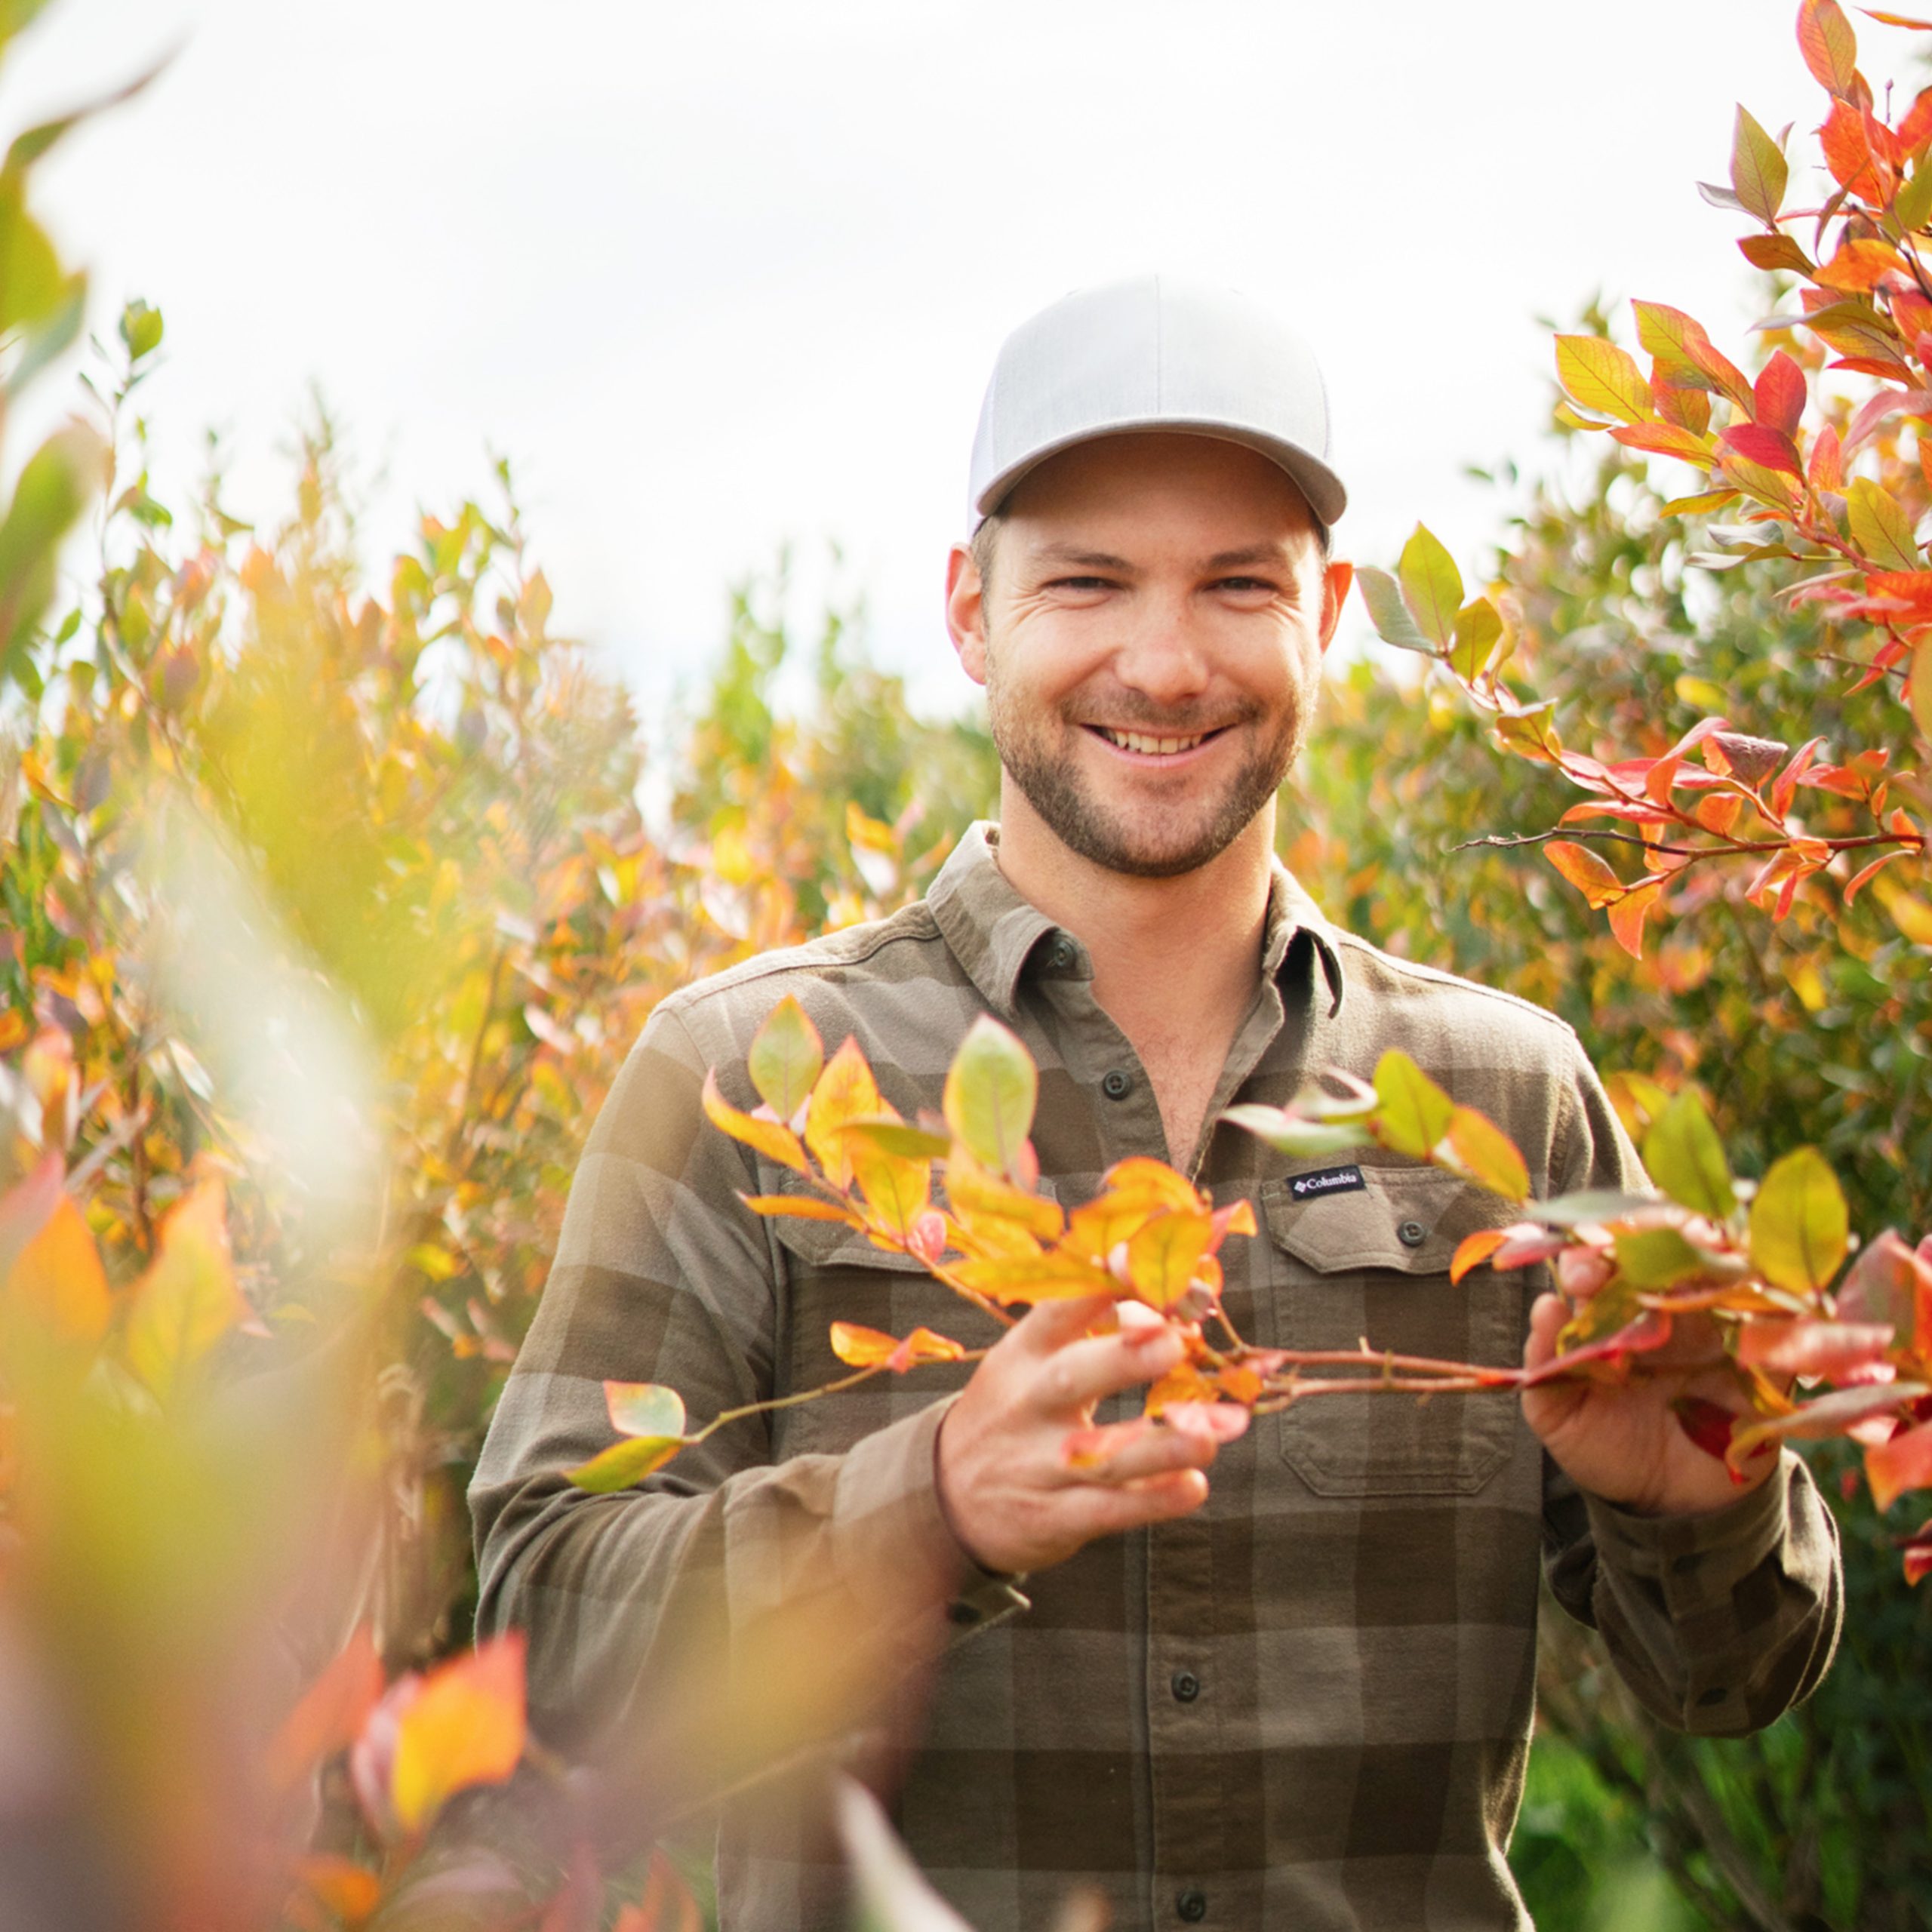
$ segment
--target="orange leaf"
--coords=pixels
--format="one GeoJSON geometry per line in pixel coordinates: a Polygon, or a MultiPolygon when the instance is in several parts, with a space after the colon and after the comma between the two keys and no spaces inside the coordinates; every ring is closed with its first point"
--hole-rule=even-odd
{"type": "Polygon", "coordinates": [[[832,1201],[808,1195],[740,1195],[740,1198],[750,1211],[763,1216],[842,1223],[856,1228],[861,1224],[853,1212],[832,1201]]]}
{"type": "Polygon", "coordinates": [[[1459,1283],[1469,1272],[1488,1260],[1509,1238],[1508,1229],[1487,1229],[1474,1231],[1459,1244],[1451,1263],[1450,1274],[1453,1283],[1459,1283]]]}
{"type": "Polygon", "coordinates": [[[767,1120],[731,1106],[721,1096],[714,1069],[708,1070],[701,1101],[706,1116],[713,1126],[784,1167],[803,1174],[809,1171],[803,1147],[789,1128],[775,1120],[767,1120]]]}
{"type": "Polygon", "coordinates": [[[1545,857],[1566,879],[1583,892],[1591,909],[1598,909],[1622,897],[1626,891],[1623,881],[1604,860],[1586,847],[1565,840],[1548,842],[1543,848],[1545,857]]]}
{"type": "Polygon", "coordinates": [[[269,1784],[278,1792],[285,1792],[321,1761],[352,1743],[383,1694],[384,1677],[369,1624],[358,1624],[343,1650],[328,1664],[284,1721],[269,1746],[264,1766],[269,1784]]]}
{"type": "Polygon", "coordinates": [[[1872,239],[1854,238],[1846,241],[1830,261],[1820,266],[1812,277],[1818,284],[1849,293],[1860,293],[1876,288],[1888,272],[1906,270],[1903,260],[1889,244],[1872,239]]]}
{"type": "Polygon", "coordinates": [[[361,1924],[373,1912],[382,1897],[382,1883],[377,1874],[340,1854],[312,1854],[298,1860],[294,1868],[297,1876],[316,1900],[338,1918],[351,1927],[361,1924]]]}
{"type": "Polygon", "coordinates": [[[1144,1402],[1143,1414],[1155,1417],[1171,1404],[1187,1402],[1215,1402],[1220,1393],[1215,1381],[1208,1379],[1192,1361],[1184,1358],[1149,1386],[1144,1402]]]}
{"type": "Polygon", "coordinates": [[[1856,75],[1856,41],[1854,31],[1835,0],[1801,0],[1798,28],[1798,39],[1804,62],[1814,78],[1832,94],[1841,97],[1850,94],[1856,75]]]}
{"type": "Polygon", "coordinates": [[[125,1343],[128,1364],[158,1398],[165,1402],[177,1392],[186,1374],[232,1328],[252,1312],[235,1282],[227,1238],[223,1184],[218,1177],[203,1180],[171,1211],[161,1227],[156,1257],[131,1289],[125,1343]]]}
{"type": "Polygon", "coordinates": [[[1663,881],[1656,879],[1635,888],[1608,909],[1608,919],[1611,931],[1620,946],[1633,957],[1641,959],[1644,927],[1647,916],[1657,902],[1663,881]]]}
{"type": "Polygon", "coordinates": [[[63,1190],[39,1230],[20,1252],[6,1284],[8,1297],[17,1306],[29,1310],[63,1339],[90,1343],[99,1341],[106,1330],[111,1315],[111,1295],[96,1244],[79,1206],[63,1190]]]}
{"type": "Polygon", "coordinates": [[[881,1331],[855,1324],[835,1321],[830,1327],[830,1342],[834,1353],[841,1361],[857,1368],[884,1364],[898,1372],[917,1364],[959,1360],[965,1353],[963,1346],[921,1325],[902,1341],[881,1331]]]}
{"type": "Polygon", "coordinates": [[[1453,1114],[1445,1139],[1457,1167],[1475,1183],[1513,1202],[1524,1200],[1530,1192],[1527,1171],[1521,1153],[1512,1140],[1482,1113],[1466,1106],[1458,1106],[1453,1114]]]}
{"type": "Polygon", "coordinates": [[[452,1795],[472,1786],[504,1783],[521,1760],[525,1740],[525,1636],[514,1631],[480,1644],[475,1651],[431,1672],[399,1713],[389,1791],[395,1818],[405,1832],[414,1836],[424,1830],[452,1795]]]}
{"type": "Polygon", "coordinates": [[[623,1906],[613,1925],[612,1932],[703,1932],[703,1917],[687,1882],[663,1850],[657,1847],[651,1854],[645,1888],[639,1903],[623,1906]]]}
{"type": "Polygon", "coordinates": [[[1911,1490],[1932,1487],[1932,1422],[1909,1429],[1884,1443],[1866,1449],[1865,1457],[1866,1472],[1875,1506],[1882,1512],[1897,1497],[1911,1490]]]}

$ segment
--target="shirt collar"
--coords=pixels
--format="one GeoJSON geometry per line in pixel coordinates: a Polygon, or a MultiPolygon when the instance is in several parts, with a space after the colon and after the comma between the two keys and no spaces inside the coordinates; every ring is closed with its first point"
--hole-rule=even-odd
{"type": "MultiPolygon", "coordinates": [[[[1004,1020],[1014,1020],[1019,980],[1037,945],[1058,928],[1010,885],[995,860],[998,826],[980,820],[971,826],[929,888],[926,902],[949,948],[992,1010],[1004,1020]]],[[[1306,956],[1291,943],[1300,932],[1307,932],[1331,992],[1331,1017],[1340,1010],[1344,975],[1332,930],[1314,901],[1277,857],[1272,862],[1269,903],[1264,928],[1263,966],[1265,975],[1275,978],[1306,956]]]]}

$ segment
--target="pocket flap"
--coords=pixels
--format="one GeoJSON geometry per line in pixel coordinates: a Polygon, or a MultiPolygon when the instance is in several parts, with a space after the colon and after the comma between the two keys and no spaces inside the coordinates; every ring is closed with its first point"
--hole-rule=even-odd
{"type": "MultiPolygon", "coordinates": [[[[842,1223],[788,1217],[770,1217],[780,1244],[815,1267],[863,1266],[916,1273],[928,1273],[925,1264],[913,1256],[875,1245],[868,1236],[842,1223]]],[[[1055,1183],[1042,1177],[1036,1190],[1045,1198],[1057,1198],[1055,1183]]],[[[810,1191],[788,1174],[782,1192],[804,1195],[810,1191]]],[[[946,1198],[942,1185],[934,1190],[934,1204],[943,1208],[946,1198]]]]}
{"type": "Polygon", "coordinates": [[[1362,1166],[1357,1168],[1361,1186],[1296,1195],[1294,1174],[1264,1184],[1260,1196],[1269,1233],[1276,1244],[1318,1272],[1328,1272],[1374,1267],[1415,1274],[1446,1274],[1457,1245],[1471,1232],[1500,1225],[1511,1211],[1500,1198],[1441,1169],[1421,1167],[1392,1168],[1362,1166]]]}

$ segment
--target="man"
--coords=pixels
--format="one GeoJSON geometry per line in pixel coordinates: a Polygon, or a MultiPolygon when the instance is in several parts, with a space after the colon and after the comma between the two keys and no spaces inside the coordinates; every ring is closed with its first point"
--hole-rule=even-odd
{"type": "MultiPolygon", "coordinates": [[[[952,553],[946,616],[964,669],[984,687],[1003,771],[1000,826],[974,829],[918,906],[688,989],[655,1013],[600,1118],[576,1183],[554,1275],[497,1417],[475,1483],[485,1627],[527,1626],[539,1727],[574,1749],[646,1722],[709,1621],[737,1647],[762,1620],[808,1606],[863,1651],[884,1700],[868,1716],[906,1752],[887,1790],[913,1854],[976,1926],[1041,1926],[1076,1881],[1099,1886],[1118,1926],[1506,1927],[1525,1922],[1504,1859],[1528,1746],[1540,1550],[1561,1601],[1601,1629],[1618,1669],[1650,1709],[1684,1729],[1733,1734],[1767,1722],[1818,1681],[1840,1614],[1835,1530],[1801,1464],[1786,1454],[1741,1491],[1678,1429],[1657,1384],[1550,1387],[1521,1409],[1508,1398],[1350,1396],[1303,1403],[1219,1447],[1177,1430],[1140,1434],[1092,1470],[1068,1466],[1065,1438],[1094,1414],[1118,1418],[1179,1351],[1164,1328],[1097,1334],[1103,1303],[1049,1303],[1026,1315],[941,1401],[914,1377],[738,1423],[621,1498],[582,1496],[559,1473],[606,1443],[603,1378],[669,1382],[697,1418],[831,1380],[830,1321],[992,1339],[916,1266],[820,1223],[755,1220],[736,1198],[783,1182],[700,1114],[706,1067],[742,1106],[748,1041],[777,1000],[795,992],[829,1043],[854,1032],[903,1114],[937,1106],[946,1063],[975,1015],[990,1011],[1020,1033],[1041,1068],[1036,1142],[1045,1185],[1070,1203],[1130,1155],[1169,1159],[1224,1202],[1251,1198],[1262,1232],[1223,1251],[1232,1319],[1263,1344],[1391,1349],[1497,1362],[1549,1355],[1561,1309],[1521,1274],[1446,1277],[1456,1241],[1509,1211],[1476,1188],[1392,1158],[1292,1162],[1217,1120],[1235,1102],[1282,1103],[1325,1067],[1366,1075],[1392,1044],[1512,1134],[1540,1192],[1638,1183],[1640,1171],[1572,1034],[1538,1008],[1387,956],[1329,926],[1273,858],[1276,791],[1303,741],[1349,577],[1327,537],[1343,506],[1318,371],[1294,337],[1241,297],[1153,278],[1071,297],[1022,328],[1001,352],[974,452],[974,538],[952,553]]],[[[793,1810],[727,1813],[718,1849],[722,1924],[761,1928],[820,1922],[831,1857],[793,1810]]]]}

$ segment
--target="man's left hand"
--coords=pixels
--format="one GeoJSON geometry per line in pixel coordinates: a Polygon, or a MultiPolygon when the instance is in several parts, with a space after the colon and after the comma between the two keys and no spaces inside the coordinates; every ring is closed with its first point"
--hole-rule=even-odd
{"type": "MultiPolygon", "coordinates": [[[[1636,1514],[1660,1515],[1699,1513],[1722,1508],[1761,1484],[1778,1464],[1776,1454],[1762,1453],[1746,1463],[1743,1483],[1734,1480],[1725,1463],[1694,1444],[1672,1411],[1671,1402],[1681,1396],[1700,1397],[1735,1411],[1743,1408],[1740,1390],[1709,1316],[1678,1316],[1669,1343],[1641,1356],[1625,1380],[1560,1380],[1524,1389],[1521,1398],[1525,1418],[1559,1465],[1582,1489],[1636,1514]]],[[[1524,1366],[1533,1369],[1552,1359],[1569,1309],[1561,1297],[1548,1293],[1534,1304],[1524,1366]]]]}

